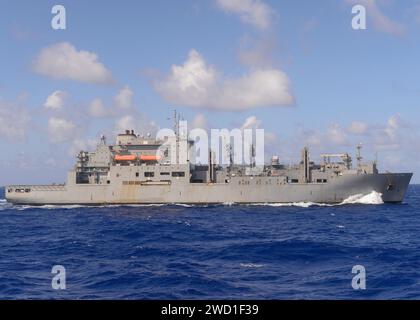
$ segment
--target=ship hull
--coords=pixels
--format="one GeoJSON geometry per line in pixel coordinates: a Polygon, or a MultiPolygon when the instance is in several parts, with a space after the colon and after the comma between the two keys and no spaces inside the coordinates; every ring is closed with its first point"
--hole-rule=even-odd
{"type": "Polygon", "coordinates": [[[95,205],[118,204],[162,204],[181,203],[192,204],[237,203],[288,203],[305,202],[335,204],[340,203],[354,195],[366,195],[374,191],[381,194],[384,202],[395,203],[402,202],[412,177],[411,173],[386,173],[382,174],[343,175],[332,179],[327,183],[284,183],[279,178],[261,179],[257,177],[234,177],[227,183],[191,183],[183,181],[175,181],[169,184],[150,183],[127,185],[117,182],[113,184],[74,184],[59,186],[6,186],[6,198],[8,202],[16,204],[37,205],[95,205]]]}

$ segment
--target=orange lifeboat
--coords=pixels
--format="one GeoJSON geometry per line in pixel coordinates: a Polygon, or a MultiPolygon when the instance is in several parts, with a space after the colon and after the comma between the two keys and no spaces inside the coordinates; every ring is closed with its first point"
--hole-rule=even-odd
{"type": "Polygon", "coordinates": [[[158,161],[162,158],[160,156],[154,155],[140,155],[140,160],[143,161],[158,161]]]}
{"type": "Polygon", "coordinates": [[[136,160],[136,156],[134,155],[115,155],[114,160],[117,161],[134,161],[136,160]]]}

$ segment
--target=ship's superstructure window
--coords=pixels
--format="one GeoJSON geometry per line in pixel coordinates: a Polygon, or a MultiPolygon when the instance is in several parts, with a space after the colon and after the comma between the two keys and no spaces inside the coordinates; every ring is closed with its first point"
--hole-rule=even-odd
{"type": "Polygon", "coordinates": [[[317,179],[316,182],[319,183],[327,183],[327,179],[317,179]]]}
{"type": "Polygon", "coordinates": [[[136,172],[135,176],[138,177],[139,177],[139,172],[136,172]]]}
{"type": "Polygon", "coordinates": [[[122,184],[125,185],[139,185],[142,183],[139,181],[123,181],[122,184]]]}
{"type": "Polygon", "coordinates": [[[297,179],[292,179],[291,178],[290,183],[297,183],[300,181],[297,179]]]}
{"type": "Polygon", "coordinates": [[[185,176],[185,172],[181,172],[183,171],[179,172],[172,172],[172,177],[183,177],[185,176]]]}
{"type": "Polygon", "coordinates": [[[160,175],[163,176],[169,176],[170,174],[170,172],[161,172],[160,175]]]}
{"type": "Polygon", "coordinates": [[[144,172],[144,176],[147,177],[154,177],[154,172],[144,172]]]}

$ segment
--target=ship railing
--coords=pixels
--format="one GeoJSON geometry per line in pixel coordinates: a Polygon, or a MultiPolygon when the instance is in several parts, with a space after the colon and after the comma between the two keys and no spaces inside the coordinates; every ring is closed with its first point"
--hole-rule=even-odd
{"type": "Polygon", "coordinates": [[[61,191],[65,190],[65,186],[64,184],[60,184],[58,185],[12,185],[8,187],[8,190],[18,192],[22,192],[41,191],[61,191]]]}

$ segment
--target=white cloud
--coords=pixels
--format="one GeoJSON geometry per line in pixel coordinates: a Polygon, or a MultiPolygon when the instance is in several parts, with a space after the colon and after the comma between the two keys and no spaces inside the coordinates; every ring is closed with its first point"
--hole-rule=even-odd
{"type": "Polygon", "coordinates": [[[358,121],[354,121],[349,125],[348,130],[348,132],[352,134],[360,135],[364,134],[367,130],[368,129],[368,125],[366,123],[358,121]]]}
{"type": "Polygon", "coordinates": [[[351,156],[356,154],[355,148],[360,142],[364,146],[363,155],[365,161],[370,161],[374,159],[377,152],[381,170],[388,170],[396,172],[404,171],[409,172],[419,170],[420,164],[418,157],[420,150],[420,127],[418,124],[409,122],[397,114],[389,117],[385,123],[373,123],[367,124],[360,121],[354,121],[347,126],[345,131],[337,124],[332,124],[325,128],[300,129],[299,131],[291,135],[290,139],[285,140],[286,149],[285,153],[290,155],[293,160],[298,161],[299,152],[302,147],[306,145],[310,147],[311,154],[311,158],[319,160],[320,153],[335,153],[348,152],[351,156]],[[352,131],[349,130],[352,126],[356,129],[352,131]]]}
{"type": "Polygon", "coordinates": [[[133,102],[133,98],[134,92],[127,86],[123,87],[114,98],[114,103],[109,106],[105,106],[101,98],[94,98],[88,106],[89,116],[96,118],[100,118],[120,116],[123,111],[130,113],[134,111],[132,107],[134,106],[133,102]]]}
{"type": "Polygon", "coordinates": [[[88,108],[90,116],[94,117],[95,118],[99,118],[106,117],[110,115],[110,110],[106,109],[101,99],[97,98],[96,98],[89,104],[88,108]]]}
{"type": "Polygon", "coordinates": [[[120,91],[115,98],[115,104],[118,108],[125,109],[132,107],[133,103],[133,91],[127,86],[124,87],[124,88],[120,90],[120,91]]]}
{"type": "Polygon", "coordinates": [[[239,62],[246,66],[257,67],[270,67],[273,63],[273,59],[274,51],[276,47],[276,39],[271,35],[257,40],[250,37],[247,35],[241,38],[240,44],[237,55],[239,62]]]}
{"type": "Polygon", "coordinates": [[[79,152],[82,151],[94,150],[96,146],[98,143],[99,139],[95,139],[89,138],[85,139],[77,138],[73,140],[68,152],[70,154],[69,155],[73,156],[79,152]]]}
{"type": "Polygon", "coordinates": [[[198,114],[196,114],[192,121],[192,128],[198,128],[206,130],[208,126],[207,120],[204,114],[200,113],[198,114]]]}
{"type": "Polygon", "coordinates": [[[338,145],[348,145],[348,141],[347,136],[343,129],[337,124],[334,124],[330,126],[327,131],[327,136],[328,138],[333,144],[338,145]]]}
{"type": "Polygon", "coordinates": [[[191,50],[187,60],[182,66],[173,65],[170,72],[165,78],[155,81],[154,86],[156,91],[160,94],[169,102],[174,104],[195,107],[201,107],[220,110],[244,110],[259,107],[292,105],[294,100],[290,87],[290,82],[286,74],[280,70],[267,68],[263,69],[256,69],[238,78],[225,78],[216,71],[214,67],[208,65],[201,55],[196,50],[191,50]]]}
{"type": "Polygon", "coordinates": [[[66,96],[66,93],[62,91],[58,90],[56,91],[55,91],[50,95],[47,98],[44,104],[44,106],[46,109],[57,110],[61,109],[64,105],[64,100],[66,96]]]}
{"type": "Polygon", "coordinates": [[[399,36],[405,33],[405,28],[401,23],[394,21],[385,14],[381,9],[378,4],[378,3],[382,1],[374,0],[344,0],[348,3],[352,5],[363,5],[366,9],[368,18],[371,18],[373,25],[376,30],[390,34],[399,36]]]}
{"type": "Polygon", "coordinates": [[[117,133],[120,133],[125,131],[126,130],[134,130],[135,127],[137,127],[134,117],[130,115],[126,115],[116,120],[116,129],[117,133]]]}
{"type": "Polygon", "coordinates": [[[156,124],[152,121],[148,121],[145,117],[140,114],[128,114],[116,119],[115,123],[115,127],[114,134],[118,134],[124,132],[127,130],[134,130],[136,134],[140,134],[145,135],[149,133],[153,136],[157,132],[157,128],[156,124]]]}
{"type": "Polygon", "coordinates": [[[74,46],[67,42],[61,42],[42,49],[38,56],[36,58],[33,65],[33,69],[36,73],[56,79],[68,79],[82,82],[98,84],[108,84],[113,82],[111,73],[107,70],[103,64],[98,61],[98,56],[94,53],[82,50],[78,51],[74,46]]]}
{"type": "Polygon", "coordinates": [[[55,117],[51,117],[48,122],[48,130],[49,138],[52,143],[59,143],[67,141],[74,139],[77,132],[77,128],[75,124],[71,121],[63,118],[55,117]]]}
{"type": "Polygon", "coordinates": [[[264,30],[269,28],[272,23],[273,13],[273,9],[261,0],[216,0],[217,5],[227,13],[232,13],[238,15],[243,22],[250,24],[259,29],[264,30]]]}
{"type": "Polygon", "coordinates": [[[242,131],[244,129],[248,129],[257,128],[261,125],[261,121],[256,118],[256,116],[251,116],[247,118],[246,119],[242,126],[241,127],[242,131]]]}
{"type": "Polygon", "coordinates": [[[30,118],[26,109],[18,104],[20,103],[10,103],[6,101],[0,100],[0,139],[4,138],[5,139],[11,141],[19,141],[24,139],[26,132],[27,126],[29,122],[30,118]]]}

